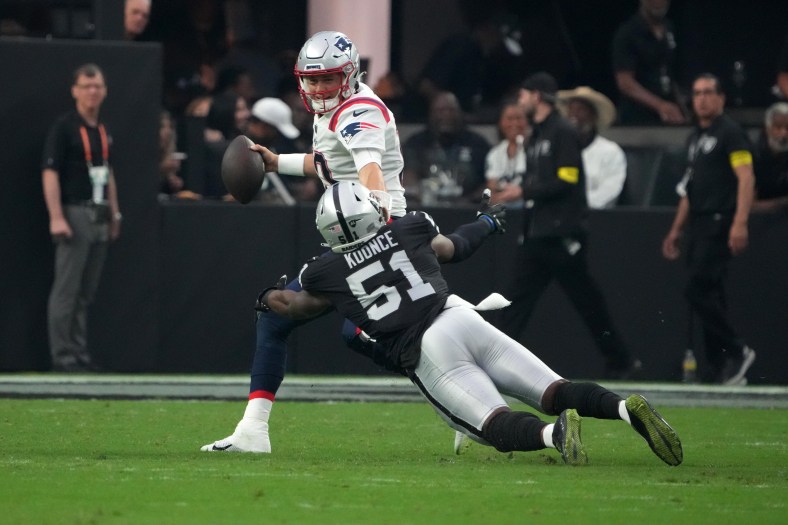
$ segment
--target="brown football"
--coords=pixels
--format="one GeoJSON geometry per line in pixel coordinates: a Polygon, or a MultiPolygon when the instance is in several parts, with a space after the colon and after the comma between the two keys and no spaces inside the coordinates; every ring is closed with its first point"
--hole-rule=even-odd
{"type": "Polygon", "coordinates": [[[230,142],[223,156],[221,168],[222,179],[227,190],[238,202],[245,204],[253,200],[262,186],[265,176],[264,162],[261,154],[248,148],[254,143],[244,135],[239,135],[230,142]]]}

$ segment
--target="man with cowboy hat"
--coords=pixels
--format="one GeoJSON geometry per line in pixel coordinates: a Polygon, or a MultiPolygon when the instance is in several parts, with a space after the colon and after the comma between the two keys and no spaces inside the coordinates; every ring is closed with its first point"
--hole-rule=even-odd
{"type": "Polygon", "coordinates": [[[557,91],[558,107],[578,131],[583,149],[582,156],[586,178],[586,196],[589,208],[609,208],[614,206],[623,188],[627,167],[625,154],[619,144],[599,135],[599,131],[606,129],[615,121],[616,111],[612,102],[604,95],[586,86],[581,86],[574,89],[557,91]]]}

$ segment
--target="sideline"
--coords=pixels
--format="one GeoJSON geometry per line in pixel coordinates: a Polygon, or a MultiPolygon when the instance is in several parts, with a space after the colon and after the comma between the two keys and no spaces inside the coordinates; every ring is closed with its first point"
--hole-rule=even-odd
{"type": "MultiPolygon", "coordinates": [[[[32,398],[137,399],[167,399],[245,401],[248,390],[248,375],[59,374],[53,373],[30,374],[26,373],[10,374],[0,374],[0,397],[32,398]]],[[[602,385],[624,396],[637,392],[646,396],[650,401],[661,406],[708,407],[728,407],[782,409],[788,408],[788,386],[756,386],[730,387],[714,385],[686,385],[678,383],[610,382],[601,381],[602,385]]],[[[286,377],[277,395],[277,401],[343,402],[419,402],[423,399],[417,389],[405,378],[396,377],[328,376],[290,376],[286,377]]]]}

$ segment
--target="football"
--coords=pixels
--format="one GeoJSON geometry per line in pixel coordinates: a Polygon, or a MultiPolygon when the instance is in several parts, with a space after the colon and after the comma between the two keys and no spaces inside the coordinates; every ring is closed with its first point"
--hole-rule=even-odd
{"type": "Polygon", "coordinates": [[[221,176],[227,191],[240,203],[247,204],[257,195],[264,181],[265,175],[264,157],[259,153],[248,148],[254,144],[247,136],[240,135],[231,141],[224,153],[221,166],[221,176]]]}

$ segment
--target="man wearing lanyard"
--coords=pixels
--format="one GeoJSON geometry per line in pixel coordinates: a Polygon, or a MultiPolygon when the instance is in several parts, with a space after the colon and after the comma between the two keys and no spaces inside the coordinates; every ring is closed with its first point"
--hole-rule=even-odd
{"type": "Polygon", "coordinates": [[[110,240],[115,240],[119,236],[121,216],[118,205],[116,184],[110,164],[111,137],[99,117],[99,112],[106,95],[104,76],[100,68],[94,64],[84,64],[74,71],[71,91],[76,107],[59,118],[50,129],[45,144],[42,163],[42,179],[44,195],[50,219],[49,229],[55,246],[55,275],[48,303],[48,329],[53,370],[65,372],[93,371],[97,369],[87,350],[87,307],[95,295],[110,240]]]}
{"type": "Polygon", "coordinates": [[[730,117],[724,114],[725,98],[718,77],[704,72],[692,84],[692,98],[697,124],[688,139],[687,171],[677,188],[680,199],[672,225],[662,244],[663,257],[675,261],[685,250],[689,276],[685,295],[694,314],[700,319],[709,369],[705,379],[711,382],[739,386],[747,384],[746,372],[755,360],[755,351],[744,343],[728,319],[725,280],[731,258],[744,252],[749,243],[748,220],[754,193],[754,183],[752,149],[745,131],[730,117]]]}

